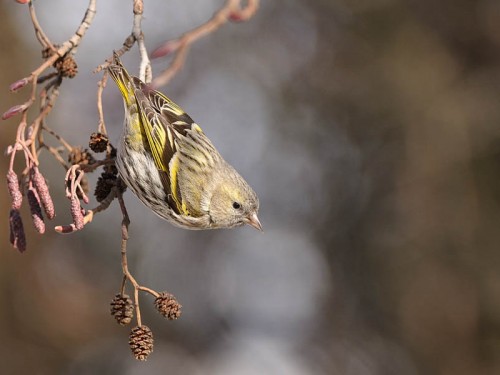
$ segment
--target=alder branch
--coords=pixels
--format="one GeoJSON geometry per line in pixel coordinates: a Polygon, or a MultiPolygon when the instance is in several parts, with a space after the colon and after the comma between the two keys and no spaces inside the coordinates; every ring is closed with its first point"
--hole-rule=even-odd
{"type": "Polygon", "coordinates": [[[152,86],[156,88],[166,85],[180,70],[184,65],[187,55],[189,47],[195,42],[201,38],[215,31],[229,21],[239,22],[249,20],[256,12],[259,5],[259,0],[246,0],[246,6],[242,6],[242,0],[227,0],[224,6],[217,11],[209,21],[187,32],[178,38],[166,41],[151,54],[152,58],[158,58],[175,52],[175,54],[170,66],[152,81],[152,86]]]}
{"type": "MultiPolygon", "coordinates": [[[[50,41],[38,20],[33,2],[28,1],[28,9],[36,36],[42,48],[42,56],[45,60],[27,76],[16,81],[9,87],[12,92],[18,91],[31,83],[31,90],[28,100],[24,103],[13,106],[2,115],[3,120],[21,113],[21,119],[18,125],[15,142],[7,149],[10,153],[10,161],[8,173],[10,177],[9,192],[15,197],[22,196],[27,188],[28,199],[35,227],[41,233],[45,232],[40,207],[42,203],[47,218],[51,219],[55,217],[55,212],[50,194],[44,178],[38,168],[39,164],[38,157],[42,150],[47,150],[66,168],[66,164],[56,149],[44,143],[42,133],[46,118],[52,110],[59,95],[59,88],[64,78],[73,78],[77,69],[73,56],[75,51],[93,20],[96,9],[96,0],[90,0],[86,9],[84,17],[74,34],[59,47],[50,41]],[[24,153],[25,167],[22,172],[21,184],[11,182],[19,180],[14,170],[14,160],[19,151],[24,153]],[[38,84],[49,81],[39,93],[39,104],[38,113],[34,120],[28,122],[28,111],[37,101],[38,84]],[[41,76],[52,65],[57,71],[41,76]]],[[[19,211],[21,199],[12,203],[10,216],[11,220],[11,244],[23,252],[26,248],[26,240],[24,236],[22,220],[19,211]]]]}
{"type": "MultiPolygon", "coordinates": [[[[129,324],[135,311],[137,326],[132,330],[129,343],[135,357],[142,361],[151,353],[153,344],[151,330],[142,324],[139,294],[143,292],[153,297],[155,307],[160,314],[170,320],[177,319],[181,313],[181,306],[173,295],[167,292],[158,292],[139,283],[129,269],[127,250],[130,220],[123,196],[126,187],[118,175],[116,164],[117,149],[108,141],[102,98],[109,74],[105,69],[114,61],[112,55],[96,68],[94,72],[104,71],[102,78],[98,81],[96,98],[98,119],[97,132],[90,135],[89,149],[95,153],[105,153],[105,157],[98,161],[87,148],[69,143],[47,124],[47,119],[58,100],[62,82],[67,78],[73,78],[77,73],[77,66],[74,58],[81,42],[96,15],[96,0],[89,0],[85,13],[74,34],[61,44],[52,43],[38,20],[33,0],[17,0],[18,3],[27,4],[36,37],[42,49],[43,62],[28,75],[12,83],[9,88],[12,93],[31,85],[30,93],[25,102],[15,105],[2,114],[2,120],[21,114],[14,143],[8,146],[9,166],[7,177],[7,187],[12,200],[9,215],[10,243],[21,252],[26,251],[26,239],[20,209],[26,195],[33,223],[39,233],[45,233],[44,215],[50,220],[55,217],[55,209],[45,179],[40,171],[39,155],[47,151],[65,170],[66,196],[70,203],[72,223],[55,226],[55,232],[66,234],[82,230],[91,222],[96,214],[104,211],[117,199],[122,213],[121,232],[121,264],[123,273],[120,291],[111,302],[111,313],[120,325],[129,324]],[[99,168],[103,168],[95,187],[94,195],[98,203],[93,209],[83,209],[82,204],[89,204],[87,173],[95,173],[99,168]],[[14,161],[19,152],[23,155],[25,164],[19,176],[14,170],[14,161]],[[38,102],[37,112],[33,119],[28,119],[28,111],[38,102]],[[133,288],[133,301],[125,294],[127,287],[133,288]],[[63,157],[66,152],[68,160],[63,157]]],[[[254,15],[259,5],[259,0],[247,0],[243,6],[243,0],[227,0],[224,6],[219,9],[210,20],[175,39],[166,42],[153,53],[153,58],[175,53],[169,67],[153,81],[151,65],[142,28],[144,0],[133,0],[133,10],[132,31],[125,39],[120,49],[115,52],[119,57],[129,52],[136,42],[140,57],[139,76],[141,80],[154,86],[165,85],[184,65],[191,44],[218,29],[228,21],[246,21],[254,15]]]]}
{"type": "Polygon", "coordinates": [[[132,33],[137,42],[141,58],[139,78],[144,82],[147,83],[151,82],[152,76],[152,72],[151,65],[145,45],[144,40],[144,35],[142,31],[141,25],[143,13],[143,0],[134,0],[133,10],[134,16],[133,29],[132,33]]]}

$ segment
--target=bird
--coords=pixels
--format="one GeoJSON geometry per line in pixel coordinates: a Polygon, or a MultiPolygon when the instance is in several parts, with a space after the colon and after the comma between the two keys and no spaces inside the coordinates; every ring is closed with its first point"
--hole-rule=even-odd
{"type": "Polygon", "coordinates": [[[246,181],[230,164],[226,162],[200,127],[185,111],[166,96],[127,72],[116,53],[114,53],[113,60],[107,70],[117,86],[123,98],[125,112],[123,128],[116,154],[116,165],[120,177],[127,187],[138,197],[141,202],[159,216],[178,227],[195,230],[230,228],[246,225],[262,231],[262,226],[258,218],[259,202],[258,196],[246,181]]]}

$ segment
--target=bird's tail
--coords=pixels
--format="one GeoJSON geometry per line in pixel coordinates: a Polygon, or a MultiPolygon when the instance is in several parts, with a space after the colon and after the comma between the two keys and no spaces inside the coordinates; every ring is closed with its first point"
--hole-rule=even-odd
{"type": "Polygon", "coordinates": [[[127,105],[128,106],[132,104],[134,100],[134,86],[133,81],[131,77],[126,70],[122,64],[116,52],[114,52],[113,59],[113,64],[109,65],[107,69],[110,75],[115,82],[119,89],[127,105]]]}

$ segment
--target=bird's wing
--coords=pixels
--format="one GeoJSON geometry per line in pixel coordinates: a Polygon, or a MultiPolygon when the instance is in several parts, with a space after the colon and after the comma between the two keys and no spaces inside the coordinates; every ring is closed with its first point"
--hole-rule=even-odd
{"type": "Polygon", "coordinates": [[[136,88],[135,93],[142,124],[155,164],[159,171],[169,199],[169,205],[179,214],[190,215],[181,196],[180,187],[178,183],[179,161],[177,142],[180,137],[184,137],[188,131],[192,130],[201,131],[199,127],[183,110],[164,95],[150,88],[137,78],[133,76],[133,83],[136,88]]]}

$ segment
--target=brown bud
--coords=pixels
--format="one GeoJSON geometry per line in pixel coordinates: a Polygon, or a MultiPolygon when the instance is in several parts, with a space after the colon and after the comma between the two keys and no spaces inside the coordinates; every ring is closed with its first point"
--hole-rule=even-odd
{"type": "Polygon", "coordinates": [[[44,177],[39,171],[37,167],[33,167],[31,170],[31,179],[32,183],[36,190],[45,213],[50,221],[55,217],[55,211],[53,202],[49,192],[49,190],[44,177]]]}
{"type": "Polygon", "coordinates": [[[38,195],[35,189],[31,188],[27,190],[27,196],[28,202],[30,209],[31,215],[35,229],[42,235],[45,231],[45,225],[42,214],[42,210],[40,204],[38,195]]]}
{"type": "Polygon", "coordinates": [[[154,342],[152,332],[149,327],[144,325],[140,326],[133,328],[129,337],[129,344],[133,354],[137,360],[144,361],[146,360],[153,350],[153,346],[154,342]]]}
{"type": "Polygon", "coordinates": [[[24,87],[29,82],[27,78],[23,78],[13,83],[9,86],[10,91],[14,92],[24,87]]]}
{"type": "Polygon", "coordinates": [[[155,300],[155,306],[158,311],[166,318],[170,320],[174,320],[179,318],[181,314],[181,309],[182,307],[176,299],[174,295],[166,292],[162,292],[155,300]]]}
{"type": "Polygon", "coordinates": [[[235,9],[229,14],[228,18],[230,21],[237,22],[247,21],[249,19],[254,15],[257,10],[258,6],[258,2],[247,2],[245,7],[244,7],[240,9],[235,9]]]}
{"type": "Polygon", "coordinates": [[[181,45],[180,41],[178,40],[171,40],[166,42],[152,52],[151,57],[153,59],[165,56],[171,53],[176,51],[181,45]]]}
{"type": "Polygon", "coordinates": [[[240,11],[236,11],[229,14],[228,19],[233,22],[241,22],[245,20],[242,15],[240,11]]]}
{"type": "Polygon", "coordinates": [[[133,3],[133,13],[136,15],[142,15],[143,13],[143,1],[141,0],[134,0],[133,3]]]}
{"type": "Polygon", "coordinates": [[[4,112],[2,116],[2,120],[5,120],[16,115],[21,112],[27,109],[27,105],[25,104],[21,104],[23,105],[16,105],[12,107],[5,112],[4,112]]]}
{"type": "Polygon", "coordinates": [[[70,209],[73,220],[73,222],[75,225],[76,230],[80,230],[83,229],[84,225],[84,219],[81,208],[79,199],[77,197],[73,196],[72,198],[71,196],[71,209],[70,209]]]}
{"type": "Polygon", "coordinates": [[[116,294],[112,300],[110,304],[111,308],[110,309],[111,314],[120,325],[126,325],[130,323],[133,317],[134,313],[134,307],[133,302],[128,295],[116,294]]]}
{"type": "Polygon", "coordinates": [[[12,200],[12,209],[14,209],[19,210],[21,206],[22,202],[22,194],[20,190],[18,177],[16,173],[12,170],[8,170],[7,176],[8,190],[12,200]]]}
{"type": "Polygon", "coordinates": [[[89,144],[89,148],[93,151],[97,153],[103,152],[106,151],[109,141],[107,135],[101,133],[97,133],[95,132],[91,134],[89,144]]]}
{"type": "Polygon", "coordinates": [[[10,241],[14,248],[17,248],[20,252],[24,252],[26,249],[26,240],[23,223],[19,211],[15,209],[11,209],[9,217],[10,231],[10,241]]]}

